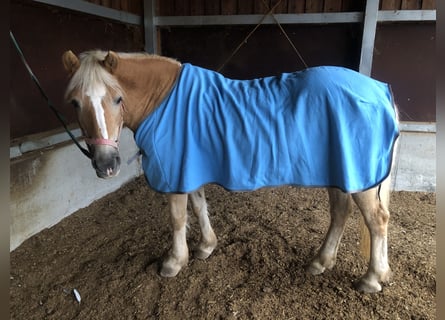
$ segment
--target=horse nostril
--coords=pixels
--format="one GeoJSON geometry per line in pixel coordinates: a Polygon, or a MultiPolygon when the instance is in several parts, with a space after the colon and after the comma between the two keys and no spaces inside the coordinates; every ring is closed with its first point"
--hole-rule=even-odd
{"type": "Polygon", "coordinates": [[[119,173],[121,160],[119,153],[115,153],[103,154],[98,153],[94,156],[92,160],[92,165],[96,172],[97,176],[101,178],[108,178],[116,175],[119,173]]]}

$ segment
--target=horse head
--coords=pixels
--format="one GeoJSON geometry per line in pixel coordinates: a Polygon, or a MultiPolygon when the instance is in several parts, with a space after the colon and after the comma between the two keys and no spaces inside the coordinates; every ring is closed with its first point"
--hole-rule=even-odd
{"type": "Polygon", "coordinates": [[[123,123],[124,95],[116,77],[112,74],[116,71],[118,59],[116,53],[98,51],[82,53],[78,58],[72,51],[67,51],[62,56],[63,65],[71,77],[64,98],[76,108],[79,125],[85,137],[85,141],[91,154],[91,161],[98,177],[103,178],[109,178],[115,176],[119,173],[121,160],[119,152],[119,140],[123,123]]]}

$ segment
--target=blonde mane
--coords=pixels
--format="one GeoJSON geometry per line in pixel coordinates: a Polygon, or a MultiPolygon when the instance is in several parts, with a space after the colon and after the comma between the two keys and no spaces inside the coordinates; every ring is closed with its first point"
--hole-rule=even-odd
{"type": "MultiPolygon", "coordinates": [[[[107,51],[96,50],[92,51],[88,51],[84,52],[79,55],[80,61],[79,69],[75,72],[67,87],[65,98],[69,98],[69,95],[73,90],[78,89],[82,94],[93,88],[103,85],[115,91],[119,95],[123,95],[122,89],[116,78],[105,69],[101,63],[105,58],[107,54],[107,51]]],[[[124,59],[131,59],[129,58],[138,59],[157,59],[172,62],[180,65],[180,63],[173,59],[157,55],[149,54],[141,52],[142,53],[125,53],[121,52],[117,55],[124,59]]]]}
{"type": "Polygon", "coordinates": [[[99,63],[104,60],[107,52],[101,51],[89,51],[80,54],[79,57],[80,61],[80,65],[78,69],[74,74],[69,83],[65,94],[65,98],[68,99],[71,92],[76,89],[80,91],[82,95],[90,89],[103,85],[114,90],[119,94],[122,95],[122,90],[117,80],[99,63]]]}
{"type": "Polygon", "coordinates": [[[118,53],[117,53],[119,57],[123,58],[146,59],[146,58],[166,61],[179,65],[181,65],[181,63],[175,59],[167,57],[154,54],[151,54],[143,52],[133,53],[128,53],[120,52],[118,53]]]}

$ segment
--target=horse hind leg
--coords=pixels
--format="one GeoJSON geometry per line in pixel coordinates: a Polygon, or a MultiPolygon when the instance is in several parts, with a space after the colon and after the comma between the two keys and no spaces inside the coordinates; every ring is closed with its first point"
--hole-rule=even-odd
{"type": "Polygon", "coordinates": [[[352,204],[351,195],[345,193],[338,189],[328,188],[330,207],[330,214],[331,218],[329,228],[324,241],[318,252],[306,269],[310,274],[317,275],[322,273],[327,269],[331,269],[335,265],[338,249],[344,230],[346,222],[352,211],[352,204]]]}
{"type": "Polygon", "coordinates": [[[188,262],[189,258],[188,248],[186,240],[187,212],[187,194],[171,194],[169,197],[169,204],[171,217],[171,221],[173,229],[173,239],[172,246],[166,258],[164,259],[160,273],[164,277],[175,277],[184,265],[185,266],[188,262]]]}
{"type": "Polygon", "coordinates": [[[387,229],[390,214],[388,210],[389,200],[389,187],[386,181],[381,185],[380,195],[377,187],[366,191],[351,195],[361,211],[370,234],[371,242],[371,247],[370,258],[367,271],[355,284],[356,288],[360,291],[365,292],[380,292],[382,288],[380,283],[390,281],[391,272],[388,261],[387,242],[387,229]]]}
{"type": "Polygon", "coordinates": [[[217,244],[217,238],[211,226],[210,221],[208,215],[207,205],[205,197],[204,188],[202,188],[190,194],[193,212],[198,217],[201,233],[201,237],[200,242],[197,248],[195,249],[194,254],[198,259],[206,259],[213,251],[217,244]]]}

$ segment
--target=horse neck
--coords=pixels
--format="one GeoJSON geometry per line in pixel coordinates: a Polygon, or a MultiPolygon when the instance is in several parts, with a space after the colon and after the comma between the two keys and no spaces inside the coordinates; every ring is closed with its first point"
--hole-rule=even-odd
{"type": "Polygon", "coordinates": [[[117,71],[115,74],[125,94],[125,102],[124,125],[135,131],[143,120],[156,109],[168,93],[174,84],[178,76],[181,67],[180,63],[172,59],[155,56],[144,56],[146,57],[129,58],[125,57],[120,60],[117,71]]]}

